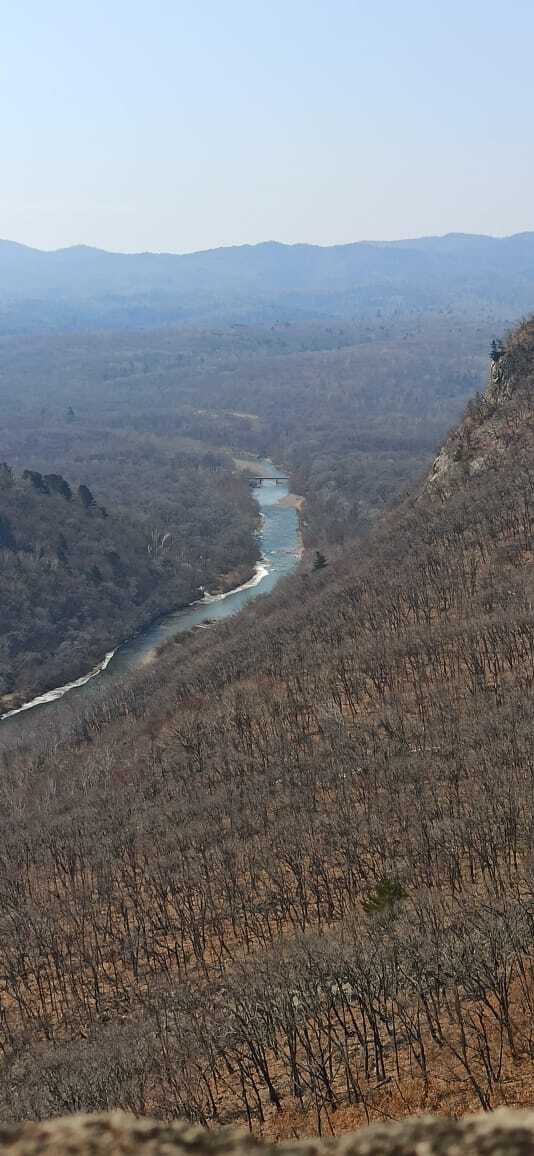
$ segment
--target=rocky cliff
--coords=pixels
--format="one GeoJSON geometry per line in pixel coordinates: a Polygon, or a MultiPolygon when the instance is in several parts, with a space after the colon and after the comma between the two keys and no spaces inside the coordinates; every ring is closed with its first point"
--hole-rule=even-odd
{"type": "Polygon", "coordinates": [[[526,438],[534,436],[533,402],[534,392],[534,319],[525,322],[502,344],[494,343],[487,388],[469,403],[463,422],[453,431],[437,457],[425,486],[426,492],[437,493],[443,498],[484,470],[497,467],[504,452],[512,448],[520,449],[526,438]]]}

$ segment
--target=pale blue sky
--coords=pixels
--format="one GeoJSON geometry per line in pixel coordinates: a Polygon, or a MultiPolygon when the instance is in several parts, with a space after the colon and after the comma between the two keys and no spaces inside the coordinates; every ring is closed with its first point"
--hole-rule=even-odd
{"type": "Polygon", "coordinates": [[[461,231],[507,233],[534,228],[534,0],[299,0],[25,0],[0,0],[0,87],[1,131],[0,235],[47,248],[81,242],[114,249],[183,251],[267,239],[328,243],[461,231]]]}

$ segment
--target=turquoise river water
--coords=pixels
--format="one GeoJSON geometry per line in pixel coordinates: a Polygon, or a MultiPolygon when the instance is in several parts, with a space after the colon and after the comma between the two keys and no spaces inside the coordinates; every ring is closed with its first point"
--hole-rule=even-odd
{"type": "MultiPolygon", "coordinates": [[[[289,495],[286,483],[276,483],[266,478],[254,491],[261,513],[261,527],[259,531],[261,554],[254,576],[241,586],[222,595],[204,594],[203,598],[187,607],[167,614],[106,654],[98,666],[76,681],[51,690],[3,716],[0,725],[3,735],[6,730],[17,732],[9,737],[23,738],[31,718],[32,728],[42,711],[48,723],[60,701],[68,698],[68,703],[74,707],[116,685],[128,674],[157,660],[157,649],[162,644],[194,627],[206,630],[207,641],[211,624],[236,614],[250,601],[271,591],[281,578],[291,573],[297,566],[301,551],[298,511],[282,501],[289,495]]],[[[258,462],[258,472],[274,475],[280,472],[268,461],[258,462]]]]}

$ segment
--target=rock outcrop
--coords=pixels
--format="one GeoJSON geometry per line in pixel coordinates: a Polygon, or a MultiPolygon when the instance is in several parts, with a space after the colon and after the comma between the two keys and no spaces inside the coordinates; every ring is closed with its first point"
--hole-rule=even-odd
{"type": "Polygon", "coordinates": [[[245,1134],[228,1131],[209,1131],[180,1122],[166,1123],[116,1112],[103,1115],[76,1115],[40,1123],[0,1125],[0,1156],[146,1156],[531,1156],[534,1152],[534,1111],[520,1112],[504,1108],[491,1113],[455,1120],[444,1118],[418,1117],[395,1123],[381,1123],[338,1138],[313,1139],[275,1144],[262,1143],[245,1134]]]}
{"type": "Polygon", "coordinates": [[[487,388],[469,403],[464,419],[450,435],[437,457],[424,486],[424,492],[438,494],[443,498],[484,470],[498,465],[505,451],[509,452],[516,445],[520,451],[526,437],[532,433],[532,420],[534,377],[534,319],[521,325],[492,357],[487,388]]]}

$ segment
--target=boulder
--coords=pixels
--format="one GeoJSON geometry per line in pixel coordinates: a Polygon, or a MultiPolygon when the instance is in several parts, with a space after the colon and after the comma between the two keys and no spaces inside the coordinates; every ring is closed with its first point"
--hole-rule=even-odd
{"type": "Polygon", "coordinates": [[[516,1111],[502,1108],[490,1113],[457,1120],[424,1116],[393,1123],[380,1123],[354,1133],[333,1138],[286,1141],[276,1144],[263,1143],[245,1133],[228,1130],[207,1131],[183,1122],[166,1123],[145,1118],[139,1119],[120,1112],[90,1115],[77,1115],[40,1122],[0,1125],[0,1155],[7,1156],[335,1156],[495,1156],[534,1156],[534,1111],[516,1111]]]}

